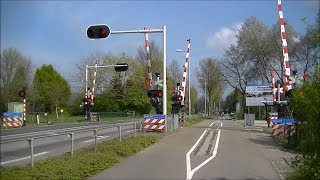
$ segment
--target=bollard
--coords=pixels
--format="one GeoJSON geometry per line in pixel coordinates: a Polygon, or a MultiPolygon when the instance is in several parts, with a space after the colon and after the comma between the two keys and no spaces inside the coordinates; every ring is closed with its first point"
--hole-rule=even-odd
{"type": "Polygon", "coordinates": [[[70,151],[71,156],[73,156],[73,152],[74,146],[73,148],[74,143],[73,145],[74,137],[73,136],[74,134],[75,133],[70,133],[71,143],[71,153],[70,151]]]}
{"type": "Polygon", "coordinates": [[[118,128],[119,130],[119,141],[120,143],[122,139],[121,135],[122,137],[121,130],[121,126],[120,124],[118,128]]]}
{"type": "Polygon", "coordinates": [[[95,146],[95,154],[97,151],[97,129],[94,130],[95,146]]]}
{"type": "Polygon", "coordinates": [[[31,155],[31,167],[35,166],[33,164],[35,163],[33,163],[34,161],[33,157],[34,159],[33,147],[34,149],[33,144],[33,138],[29,139],[28,140],[30,145],[31,155]]]}

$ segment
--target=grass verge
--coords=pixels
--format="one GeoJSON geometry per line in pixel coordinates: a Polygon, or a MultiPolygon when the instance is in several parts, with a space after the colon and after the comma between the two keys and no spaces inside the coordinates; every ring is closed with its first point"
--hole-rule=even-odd
{"type": "Polygon", "coordinates": [[[204,120],[209,119],[213,119],[209,117],[196,117],[194,118],[186,119],[183,125],[183,126],[188,127],[189,127],[204,120]]]}
{"type": "Polygon", "coordinates": [[[21,166],[6,168],[1,168],[0,173],[0,179],[4,180],[25,179],[23,180],[32,179],[85,179],[89,177],[99,173],[108,168],[119,162],[119,159],[125,157],[132,155],[145,148],[155,143],[160,139],[160,135],[150,135],[146,136],[142,135],[138,135],[136,138],[130,137],[123,139],[121,143],[116,139],[98,144],[97,154],[94,151],[94,147],[92,146],[74,152],[72,158],[69,153],[56,157],[41,161],[35,163],[33,168],[29,166],[21,166]]]}

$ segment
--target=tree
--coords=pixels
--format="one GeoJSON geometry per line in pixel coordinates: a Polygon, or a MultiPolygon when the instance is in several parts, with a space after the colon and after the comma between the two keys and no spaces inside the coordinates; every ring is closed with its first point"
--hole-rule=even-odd
{"type": "MultiPolygon", "coordinates": [[[[283,60],[284,62],[283,51],[283,44],[281,36],[281,29],[279,23],[277,23],[273,25],[273,27],[269,30],[270,34],[267,42],[266,42],[271,49],[271,54],[269,54],[269,64],[268,69],[276,73],[281,82],[284,82],[283,76],[284,72],[284,65],[283,60]]],[[[300,48],[298,44],[297,45],[298,34],[290,24],[289,22],[285,21],[285,30],[286,38],[288,49],[289,60],[291,67],[291,69],[295,67],[299,62],[297,62],[298,57],[297,56],[297,52],[300,48]]],[[[271,71],[268,75],[270,76],[271,71]]]]}
{"type": "Polygon", "coordinates": [[[241,102],[242,102],[242,97],[238,90],[236,89],[235,89],[226,97],[223,107],[223,109],[228,110],[228,113],[235,112],[236,112],[236,103],[241,102]]]}
{"type": "Polygon", "coordinates": [[[320,65],[320,35],[320,27],[319,29],[320,23],[320,13],[318,13],[318,17],[315,21],[315,25],[310,25],[306,23],[307,26],[305,35],[300,37],[299,41],[297,46],[299,47],[297,50],[296,59],[297,57],[296,69],[303,73],[301,74],[312,73],[315,69],[315,67],[320,65]]]}
{"type": "Polygon", "coordinates": [[[34,80],[34,85],[37,92],[37,97],[38,101],[44,105],[44,110],[49,111],[49,112],[53,110],[54,107],[57,113],[58,106],[59,107],[65,107],[67,102],[69,99],[71,94],[70,87],[68,83],[52,66],[53,65],[44,65],[42,66],[36,70],[36,72],[34,80]]]}
{"type": "Polygon", "coordinates": [[[3,50],[1,54],[1,75],[0,80],[1,88],[1,92],[0,111],[6,111],[8,102],[17,101],[21,101],[18,96],[18,92],[24,87],[28,87],[31,76],[32,68],[32,64],[31,59],[22,54],[18,49],[14,48],[9,48],[3,50]]]}
{"type": "MultiPolygon", "coordinates": [[[[156,45],[155,41],[150,41],[149,50],[150,48],[150,59],[152,72],[153,72],[152,76],[153,82],[155,79],[155,73],[162,73],[163,71],[163,53],[161,49],[156,45]]],[[[147,60],[147,54],[146,49],[144,46],[140,46],[137,51],[136,60],[139,63],[144,67],[146,68],[145,75],[146,78],[148,76],[147,72],[148,74],[147,67],[148,69],[146,58],[147,60]]],[[[160,76],[161,78],[161,75],[160,76]]]]}
{"type": "Polygon", "coordinates": [[[198,77],[200,81],[200,86],[204,93],[205,90],[209,101],[208,103],[209,105],[209,111],[216,110],[217,110],[217,107],[215,106],[215,102],[221,101],[223,92],[224,85],[222,77],[222,72],[218,61],[212,58],[205,58],[207,59],[203,59],[199,62],[200,70],[197,74],[198,77]],[[206,90],[205,87],[205,80],[206,82],[206,90]]]}
{"type": "Polygon", "coordinates": [[[313,74],[310,82],[305,82],[302,88],[302,95],[300,89],[296,89],[292,97],[291,106],[294,113],[294,117],[298,122],[298,148],[304,155],[298,163],[297,162],[298,167],[296,170],[297,177],[293,179],[319,179],[320,177],[319,171],[320,171],[320,132],[320,116],[319,112],[320,100],[320,70],[318,67],[313,74]]]}
{"type": "Polygon", "coordinates": [[[192,113],[195,113],[196,108],[197,110],[198,102],[197,104],[198,97],[198,93],[195,87],[193,86],[191,86],[190,89],[190,94],[191,104],[192,110],[191,108],[192,113]]]}
{"type": "Polygon", "coordinates": [[[179,67],[179,65],[177,61],[178,60],[173,59],[170,64],[168,68],[168,74],[171,78],[172,80],[175,84],[177,83],[181,83],[182,77],[182,67],[179,67]]]}
{"type": "MultiPolygon", "coordinates": [[[[98,65],[109,65],[114,63],[116,58],[117,57],[111,54],[104,54],[100,52],[96,52],[91,54],[86,57],[82,57],[79,61],[80,62],[75,64],[74,72],[72,74],[73,78],[78,85],[79,85],[78,92],[82,91],[83,95],[85,92],[86,74],[86,65],[91,66],[95,66],[95,63],[98,62],[98,65]]],[[[105,86],[107,86],[109,81],[110,81],[110,76],[109,74],[113,72],[113,68],[98,68],[97,71],[97,75],[95,84],[97,91],[95,92],[100,93],[99,91],[103,91],[105,86]]],[[[92,67],[87,69],[88,74],[87,78],[88,78],[87,86],[91,88],[93,87],[92,80],[94,73],[94,67],[93,69],[92,67]]]]}

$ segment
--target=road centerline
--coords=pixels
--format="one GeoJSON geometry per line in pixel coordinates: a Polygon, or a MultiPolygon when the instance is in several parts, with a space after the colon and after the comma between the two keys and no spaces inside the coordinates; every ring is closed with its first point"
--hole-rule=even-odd
{"type": "MultiPolygon", "coordinates": [[[[16,159],[3,162],[1,162],[1,165],[5,165],[6,164],[15,162],[25,160],[30,158],[32,157],[29,156],[25,157],[16,159]]],[[[40,153],[32,155],[35,157],[43,155],[48,153],[50,152],[42,152],[40,153]]]]}

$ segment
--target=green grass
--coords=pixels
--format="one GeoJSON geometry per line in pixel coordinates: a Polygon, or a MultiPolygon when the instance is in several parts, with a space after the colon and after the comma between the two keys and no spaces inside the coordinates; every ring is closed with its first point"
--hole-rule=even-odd
{"type": "Polygon", "coordinates": [[[208,119],[212,119],[213,118],[205,117],[197,117],[193,118],[193,117],[189,119],[186,119],[183,126],[188,127],[189,127],[204,120],[208,119]]]}
{"type": "Polygon", "coordinates": [[[94,147],[92,146],[74,152],[73,156],[70,156],[70,153],[65,153],[64,155],[52,158],[34,163],[34,167],[26,166],[21,166],[6,168],[1,168],[1,173],[0,180],[9,180],[22,179],[26,180],[31,179],[85,179],[89,177],[99,173],[108,168],[119,162],[119,159],[125,157],[132,155],[145,148],[155,143],[160,139],[160,135],[150,135],[146,136],[142,135],[138,135],[136,138],[131,137],[123,139],[121,143],[116,139],[98,144],[97,153],[94,152],[94,147]]]}

